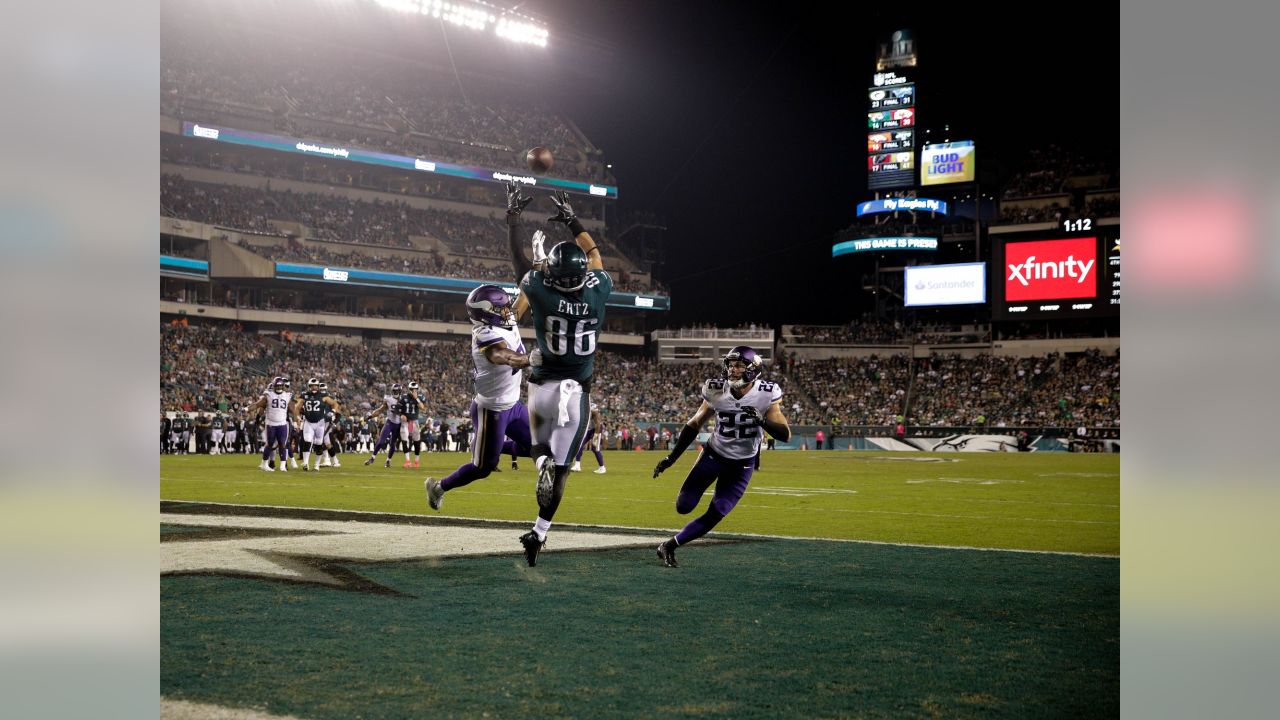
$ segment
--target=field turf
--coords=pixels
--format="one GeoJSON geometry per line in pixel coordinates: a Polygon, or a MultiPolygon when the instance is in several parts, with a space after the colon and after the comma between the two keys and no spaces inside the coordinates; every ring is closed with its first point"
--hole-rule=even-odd
{"type": "MultiPolygon", "coordinates": [[[[1119,711],[1119,457],[1053,454],[768,452],[745,498],[707,542],[680,549],[678,570],[659,567],[652,546],[686,521],[672,506],[691,455],[656,481],[649,476],[658,454],[607,452],[608,474],[596,476],[590,454],[573,477],[539,566],[526,568],[514,538],[534,519],[533,470],[529,461],[448,495],[441,514],[426,508],[421,479],[453,470],[465,454],[427,454],[421,469],[363,467],[359,456],[345,455],[343,469],[266,474],[247,456],[161,458],[163,548],[217,542],[185,512],[222,513],[217,503],[389,513],[428,531],[444,523],[503,531],[498,551],[340,564],[342,573],[379,592],[212,572],[164,575],[161,584],[161,691],[165,698],[307,718],[489,717],[687,717],[1048,718],[1115,717],[1119,711]],[[648,536],[649,540],[591,551],[556,552],[556,544],[582,530],[574,525],[611,526],[598,532],[648,536]]],[[[358,527],[365,515],[332,515],[358,527]]],[[[258,507],[238,512],[302,514],[258,507]]]]}

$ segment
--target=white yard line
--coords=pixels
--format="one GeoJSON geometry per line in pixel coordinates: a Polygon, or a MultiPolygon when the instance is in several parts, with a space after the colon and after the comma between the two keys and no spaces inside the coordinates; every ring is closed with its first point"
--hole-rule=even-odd
{"type": "MultiPolygon", "coordinates": [[[[781,540],[804,540],[889,546],[992,552],[1002,552],[1083,557],[1120,558],[1114,554],[1004,548],[987,548],[970,546],[879,541],[802,536],[747,533],[728,533],[721,536],[725,538],[742,537],[781,540]]],[[[500,521],[460,516],[412,514],[376,511],[340,510],[325,508],[303,508],[291,506],[255,505],[194,500],[166,499],[167,502],[239,508],[257,508],[277,510],[307,510],[369,516],[379,515],[417,518],[424,517],[436,517],[473,522],[488,522],[507,524],[520,521],[500,521]]],[[[647,531],[676,532],[681,528],[661,528],[600,524],[583,524],[557,523],[556,527],[560,529],[579,529],[586,530],[598,528],[633,531],[647,531]]],[[[967,516],[942,516],[935,517],[951,517],[971,519],[967,516]]],[[[891,512],[887,511],[862,511],[867,512],[891,512]]]]}

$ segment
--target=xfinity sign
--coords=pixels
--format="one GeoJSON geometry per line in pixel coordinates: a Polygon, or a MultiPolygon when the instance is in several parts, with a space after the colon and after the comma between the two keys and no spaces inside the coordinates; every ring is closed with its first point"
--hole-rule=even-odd
{"type": "Polygon", "coordinates": [[[1006,245],[1004,265],[1005,285],[1005,300],[1011,302],[1081,298],[1095,298],[1097,293],[1097,240],[1091,237],[1043,241],[1011,242],[1006,245]]]}
{"type": "Polygon", "coordinates": [[[972,263],[909,267],[905,269],[904,285],[905,289],[904,306],[920,306],[978,304],[986,302],[985,282],[986,274],[986,263],[972,263]]]}

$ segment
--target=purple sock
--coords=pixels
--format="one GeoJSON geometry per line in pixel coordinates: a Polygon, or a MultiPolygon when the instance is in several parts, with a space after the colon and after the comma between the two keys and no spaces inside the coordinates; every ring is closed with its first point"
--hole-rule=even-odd
{"type": "Polygon", "coordinates": [[[476,480],[486,476],[490,473],[482,473],[478,467],[471,463],[466,463],[442,480],[440,484],[442,488],[446,491],[465,486],[476,480]]]}
{"type": "Polygon", "coordinates": [[[705,535],[717,525],[725,516],[713,509],[709,508],[707,512],[688,523],[675,537],[678,545],[683,546],[705,535]]]}

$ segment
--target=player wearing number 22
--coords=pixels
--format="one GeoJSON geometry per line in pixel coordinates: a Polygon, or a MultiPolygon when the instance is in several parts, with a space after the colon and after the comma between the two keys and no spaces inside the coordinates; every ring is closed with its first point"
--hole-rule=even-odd
{"type": "MultiPolygon", "coordinates": [[[[528,565],[534,566],[553,518],[563,496],[566,481],[590,423],[590,396],[598,334],[603,328],[607,302],[614,284],[604,269],[598,246],[576,217],[566,194],[558,192],[551,197],[559,212],[547,220],[565,225],[575,241],[561,242],[551,248],[541,268],[521,272],[528,265],[513,232],[511,238],[513,261],[521,281],[515,311],[517,319],[530,309],[537,347],[530,355],[531,375],[529,379],[528,401],[533,441],[532,455],[538,468],[537,499],[539,510],[533,529],[520,538],[528,565]]],[[[510,218],[512,206],[522,207],[517,191],[517,199],[508,201],[510,218]]],[[[534,260],[539,261],[539,238],[535,235],[534,260]]]]}
{"type": "Polygon", "coordinates": [[[752,347],[738,345],[728,352],[723,361],[725,368],[724,377],[706,380],[702,388],[703,403],[682,430],[671,454],[659,461],[653,473],[654,479],[671,466],[694,440],[707,420],[715,416],[717,425],[701,455],[685,479],[676,501],[676,512],[686,515],[695,509],[706,490],[715,482],[713,498],[707,511],[687,524],[681,531],[658,547],[657,554],[665,567],[678,567],[674,550],[707,534],[734,508],[745,492],[751,478],[764,431],[784,442],[790,439],[790,427],[781,410],[782,389],[777,383],[760,379],[764,361],[752,347]]]}

